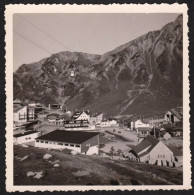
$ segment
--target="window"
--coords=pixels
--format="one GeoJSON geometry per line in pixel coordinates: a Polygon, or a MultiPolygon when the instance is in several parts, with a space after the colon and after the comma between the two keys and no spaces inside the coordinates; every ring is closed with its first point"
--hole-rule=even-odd
{"type": "Polygon", "coordinates": [[[74,145],[72,144],[69,145],[72,147],[74,147],[74,145]]]}
{"type": "Polygon", "coordinates": [[[39,142],[39,140],[36,140],[36,142],[39,142]]]}
{"type": "Polygon", "coordinates": [[[80,147],[80,145],[76,145],[76,147],[80,147]]]}
{"type": "Polygon", "coordinates": [[[41,141],[41,143],[44,143],[44,141],[41,141]]]}
{"type": "Polygon", "coordinates": [[[46,144],[48,144],[48,141],[45,141],[46,144]]]}
{"type": "Polygon", "coordinates": [[[69,144],[64,144],[65,146],[69,146],[69,144]]]}
{"type": "Polygon", "coordinates": [[[58,145],[63,145],[63,143],[58,143],[58,145]]]}
{"type": "Polygon", "coordinates": [[[90,147],[90,144],[86,144],[86,147],[90,147]]]}

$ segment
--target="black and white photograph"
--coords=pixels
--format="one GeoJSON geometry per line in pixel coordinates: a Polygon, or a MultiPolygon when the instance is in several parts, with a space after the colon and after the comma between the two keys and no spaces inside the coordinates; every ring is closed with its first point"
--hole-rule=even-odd
{"type": "Polygon", "coordinates": [[[179,186],[184,186],[188,189],[191,184],[185,180],[185,172],[189,180],[190,170],[185,158],[189,159],[189,117],[188,80],[188,73],[187,54],[187,36],[184,30],[186,17],[185,12],[175,9],[170,12],[157,12],[159,5],[155,12],[140,11],[134,12],[89,12],[47,12],[14,12],[11,19],[12,53],[9,66],[11,71],[10,107],[13,117],[9,129],[12,140],[10,144],[11,151],[12,178],[13,186],[17,189],[22,186],[28,191],[28,186],[36,187],[47,186],[70,186],[74,187],[79,186],[106,186],[110,187],[121,186],[130,186],[134,189],[139,186],[157,186],[169,188],[179,186]]]}

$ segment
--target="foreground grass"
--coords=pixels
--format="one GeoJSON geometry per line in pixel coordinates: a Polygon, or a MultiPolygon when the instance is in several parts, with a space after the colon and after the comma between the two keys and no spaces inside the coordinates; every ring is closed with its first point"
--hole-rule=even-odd
{"type": "Polygon", "coordinates": [[[166,167],[160,167],[142,163],[129,161],[120,161],[108,159],[101,158],[100,156],[93,156],[79,155],[73,156],[63,151],[50,150],[40,149],[31,147],[25,148],[18,146],[14,146],[14,155],[21,157],[28,155],[28,160],[20,161],[14,158],[14,185],[170,185],[174,184],[181,185],[182,183],[182,172],[172,168],[166,167]],[[51,161],[60,160],[60,166],[56,168],[53,167],[53,165],[43,159],[43,155],[47,153],[52,155],[51,161]],[[28,171],[42,171],[44,176],[40,179],[35,179],[32,177],[27,177],[26,175],[28,171]]]}

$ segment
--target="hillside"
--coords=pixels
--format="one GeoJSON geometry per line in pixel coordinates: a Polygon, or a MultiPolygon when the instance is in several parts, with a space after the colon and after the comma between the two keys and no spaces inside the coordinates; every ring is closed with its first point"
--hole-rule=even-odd
{"type": "Polygon", "coordinates": [[[176,20],[157,31],[150,32],[115,49],[102,55],[93,55],[76,52],[63,52],[55,54],[37,63],[22,65],[14,74],[14,97],[22,99],[36,99],[46,105],[49,103],[57,103],[65,104],[70,109],[89,109],[93,111],[102,111],[111,115],[134,114],[139,114],[161,112],[173,107],[182,106],[182,75],[183,63],[182,56],[183,50],[182,41],[183,33],[182,14],[176,20]],[[75,78],[70,77],[71,66],[75,68],[75,78]]]}
{"type": "Polygon", "coordinates": [[[79,155],[73,156],[67,152],[63,151],[48,150],[30,147],[26,148],[19,146],[14,146],[14,185],[171,185],[175,184],[178,185],[182,185],[182,171],[176,170],[175,168],[163,167],[135,162],[127,160],[123,161],[104,158],[97,155],[89,156],[83,155],[79,155]],[[51,154],[53,158],[49,159],[52,162],[57,160],[60,166],[55,168],[52,164],[42,159],[45,154],[51,154]],[[36,179],[32,177],[27,177],[27,173],[32,171],[37,172],[43,171],[43,177],[39,179],[36,179]],[[27,159],[23,161],[17,159],[28,155],[27,159]]]}

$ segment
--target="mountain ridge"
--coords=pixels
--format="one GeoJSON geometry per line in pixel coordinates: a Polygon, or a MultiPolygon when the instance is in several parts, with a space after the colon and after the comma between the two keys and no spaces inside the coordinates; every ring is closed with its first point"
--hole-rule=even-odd
{"type": "Polygon", "coordinates": [[[151,31],[146,34],[141,36],[102,55],[89,54],[81,52],[61,52],[53,55],[38,62],[27,65],[22,65],[14,74],[14,97],[22,99],[35,99],[47,105],[49,103],[58,103],[67,105],[69,109],[89,109],[93,111],[102,111],[111,115],[132,114],[155,112],[159,112],[177,106],[182,106],[182,49],[182,15],[179,15],[175,21],[168,24],[156,31],[151,31]],[[73,68],[75,72],[75,77],[70,77],[70,72],[73,68]]]}

